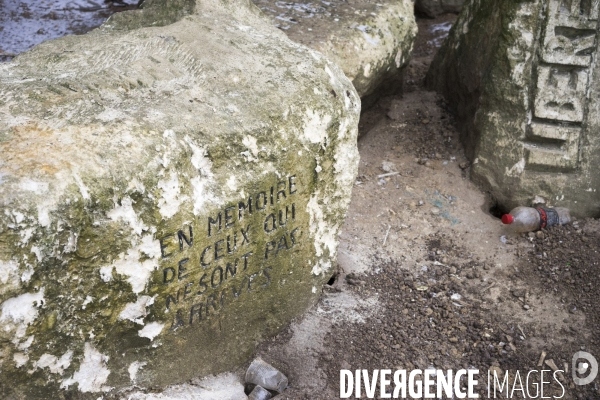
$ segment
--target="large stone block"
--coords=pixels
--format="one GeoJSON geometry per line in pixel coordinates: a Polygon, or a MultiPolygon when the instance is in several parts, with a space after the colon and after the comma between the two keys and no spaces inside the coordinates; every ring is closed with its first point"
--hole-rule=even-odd
{"type": "Polygon", "coordinates": [[[415,10],[431,18],[434,18],[439,15],[446,13],[459,13],[465,0],[415,0],[415,10]]]}
{"type": "Polygon", "coordinates": [[[504,210],[519,205],[529,205],[538,195],[551,205],[569,207],[576,216],[600,216],[600,174],[596,173],[600,162],[600,138],[597,133],[600,127],[600,78],[595,62],[598,51],[598,25],[599,1],[566,0],[507,1],[478,0],[467,2],[449,36],[433,63],[427,78],[429,85],[443,93],[457,113],[467,151],[473,162],[472,178],[490,191],[504,210]]]}
{"type": "Polygon", "coordinates": [[[414,42],[417,32],[413,2],[409,0],[388,0],[375,3],[365,0],[353,0],[346,2],[326,2],[316,3],[306,0],[294,2],[284,2],[272,0],[254,0],[264,13],[272,19],[273,23],[286,33],[292,40],[317,50],[336,63],[352,81],[364,104],[372,104],[380,95],[398,92],[402,89],[402,70],[410,61],[414,42]]]}
{"type": "Polygon", "coordinates": [[[127,387],[155,388],[235,367],[249,358],[258,342],[278,331],[317,300],[321,287],[334,272],[338,233],[348,205],[358,163],[356,143],[360,98],[340,69],[318,53],[288,39],[249,2],[209,0],[192,4],[185,0],[179,9],[165,8],[156,0],[156,8],[121,14],[90,34],[47,42],[0,66],[0,393],[1,399],[112,398],[127,387]]]}

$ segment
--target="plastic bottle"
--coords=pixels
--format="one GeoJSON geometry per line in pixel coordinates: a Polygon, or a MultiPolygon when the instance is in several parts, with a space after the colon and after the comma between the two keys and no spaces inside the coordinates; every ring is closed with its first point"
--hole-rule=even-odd
{"type": "Polygon", "coordinates": [[[258,385],[257,385],[248,396],[248,400],[268,400],[272,398],[272,396],[270,392],[262,387],[258,385]]]}
{"type": "Polygon", "coordinates": [[[571,222],[570,214],[568,209],[563,207],[551,208],[536,208],[519,206],[515,208],[508,214],[503,215],[501,219],[504,224],[510,225],[515,232],[530,232],[556,225],[563,225],[571,222]]]}
{"type": "Polygon", "coordinates": [[[282,393],[287,388],[288,380],[286,376],[274,367],[263,360],[258,356],[249,366],[245,376],[245,382],[261,386],[263,388],[276,391],[282,393]]]}

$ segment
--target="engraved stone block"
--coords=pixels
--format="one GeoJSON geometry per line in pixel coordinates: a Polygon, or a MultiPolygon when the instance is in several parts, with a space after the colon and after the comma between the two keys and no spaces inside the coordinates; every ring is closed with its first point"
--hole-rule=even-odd
{"type": "Polygon", "coordinates": [[[342,68],[344,72],[352,81],[363,102],[372,103],[381,92],[393,93],[401,88],[403,76],[401,72],[411,59],[413,45],[417,32],[417,25],[415,21],[413,0],[391,0],[374,3],[369,0],[357,0],[351,5],[362,13],[335,12],[342,4],[315,3],[311,0],[299,0],[292,2],[284,2],[277,0],[252,0],[281,29],[293,40],[319,51],[342,68]]]}
{"type": "Polygon", "coordinates": [[[566,65],[589,66],[591,61],[591,55],[594,50],[595,44],[598,14],[598,0],[585,0],[581,1],[574,0],[570,1],[550,1],[548,9],[548,22],[545,30],[542,49],[542,58],[544,62],[566,65]]]}
{"type": "Polygon", "coordinates": [[[577,167],[578,157],[578,147],[581,128],[539,123],[533,123],[531,126],[531,135],[525,145],[527,166],[533,168],[537,168],[543,171],[553,170],[572,170],[577,167]]]}
{"type": "Polygon", "coordinates": [[[237,367],[248,359],[260,341],[274,334],[316,302],[323,284],[334,274],[338,234],[348,206],[359,160],[356,145],[360,98],[340,68],[315,51],[293,42],[273,26],[252,3],[237,0],[175,1],[147,1],[152,7],[114,15],[103,27],[86,35],[67,37],[41,45],[0,66],[0,399],[79,399],[120,398],[124,387],[157,388],[237,367]]]}
{"type": "Polygon", "coordinates": [[[599,0],[538,0],[511,2],[499,2],[492,0],[468,0],[450,34],[432,64],[426,80],[429,87],[442,92],[455,112],[462,128],[462,140],[473,163],[471,178],[491,194],[501,208],[507,211],[516,206],[529,205],[536,196],[546,198],[548,205],[569,207],[574,216],[600,217],[600,176],[597,172],[600,162],[600,73],[597,63],[599,41],[598,34],[599,0]]]}
{"type": "Polygon", "coordinates": [[[580,122],[583,120],[585,102],[588,79],[588,71],[582,69],[548,66],[543,65],[537,68],[537,92],[534,102],[534,113],[535,117],[561,121],[580,122]]]}

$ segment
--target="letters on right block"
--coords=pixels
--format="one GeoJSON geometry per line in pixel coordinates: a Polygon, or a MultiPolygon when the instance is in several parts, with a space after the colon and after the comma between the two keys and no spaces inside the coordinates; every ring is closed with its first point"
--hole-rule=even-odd
{"type": "Polygon", "coordinates": [[[599,6],[600,0],[550,0],[544,30],[541,37],[539,60],[536,70],[537,76],[532,121],[524,142],[528,169],[554,171],[569,171],[577,168],[579,156],[579,140],[582,125],[586,117],[587,93],[592,56],[597,44],[597,30],[599,6]]]}

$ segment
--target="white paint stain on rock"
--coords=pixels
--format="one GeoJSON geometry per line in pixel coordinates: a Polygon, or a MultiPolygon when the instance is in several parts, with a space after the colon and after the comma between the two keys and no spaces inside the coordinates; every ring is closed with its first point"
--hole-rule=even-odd
{"type": "Polygon", "coordinates": [[[17,262],[13,261],[14,260],[4,261],[0,260],[0,281],[2,284],[2,290],[17,288],[19,285],[19,270],[17,262]]]}
{"type": "Polygon", "coordinates": [[[37,194],[43,194],[47,192],[49,188],[49,187],[48,183],[44,182],[33,181],[33,180],[26,178],[21,181],[20,186],[21,189],[27,191],[33,192],[37,194]]]}
{"type": "Polygon", "coordinates": [[[105,267],[101,267],[99,271],[101,278],[104,282],[109,282],[112,280],[112,276],[113,266],[103,266],[105,267]]]}
{"type": "Polygon", "coordinates": [[[122,221],[128,223],[133,230],[136,234],[141,235],[143,231],[147,229],[145,225],[138,217],[133,207],[133,200],[128,196],[126,196],[121,199],[121,205],[115,205],[114,209],[108,212],[107,217],[114,221],[122,221]]]}
{"type": "Polygon", "coordinates": [[[313,239],[316,255],[319,259],[313,267],[312,272],[315,275],[319,275],[331,268],[331,263],[329,260],[325,261],[321,257],[325,255],[325,249],[329,249],[329,257],[334,258],[336,254],[337,244],[335,227],[325,220],[323,210],[318,201],[319,195],[318,191],[312,195],[307,205],[307,210],[310,219],[309,226],[309,231],[313,239]]]}
{"type": "MultiPolygon", "coordinates": [[[[140,261],[141,255],[140,247],[136,245],[136,247],[129,249],[126,254],[121,253],[118,259],[112,264],[117,273],[128,276],[127,281],[131,284],[133,292],[137,294],[143,291],[152,273],[158,266],[158,262],[156,258],[146,259],[144,261],[140,261]]],[[[106,270],[101,270],[101,275],[103,279],[108,278],[109,275],[106,270]]]]}
{"type": "Polygon", "coordinates": [[[22,273],[21,277],[21,281],[26,283],[29,282],[34,273],[34,272],[33,268],[29,265],[28,265],[26,270],[22,273]]]}
{"type": "Polygon", "coordinates": [[[394,60],[396,67],[396,68],[400,68],[404,63],[404,61],[402,49],[399,49],[396,55],[394,60]]]}
{"type": "MultiPolygon", "coordinates": [[[[342,207],[346,207],[349,203],[351,198],[351,187],[356,175],[360,156],[356,148],[352,143],[346,142],[339,145],[334,156],[335,161],[334,166],[335,176],[335,180],[338,186],[338,190],[342,192],[339,197],[347,200],[342,205],[342,207]]],[[[355,131],[352,135],[356,135],[355,131]]]]}
{"type": "Polygon", "coordinates": [[[71,253],[76,251],[77,247],[77,243],[78,235],[74,232],[69,232],[69,237],[63,251],[65,253],[71,253]]]}
{"type": "Polygon", "coordinates": [[[173,217],[179,210],[181,205],[188,197],[184,195],[181,195],[180,190],[181,191],[177,172],[171,171],[169,180],[159,180],[157,185],[162,191],[162,197],[159,199],[158,204],[160,214],[166,219],[173,217]]]}
{"type": "Polygon", "coordinates": [[[375,34],[376,35],[371,35],[371,33],[375,33],[373,28],[369,26],[363,25],[359,25],[355,28],[359,30],[363,33],[363,35],[364,39],[369,43],[374,46],[378,46],[379,44],[379,37],[375,34]]]}
{"type": "Polygon", "coordinates": [[[74,178],[79,188],[80,192],[82,196],[85,200],[90,200],[89,190],[88,189],[83,182],[80,176],[74,171],[72,171],[73,178],[74,178]]]}
{"type": "Polygon", "coordinates": [[[37,205],[38,219],[39,224],[43,227],[49,227],[51,222],[50,216],[49,211],[50,213],[50,208],[48,204],[44,203],[37,205]]]}
{"type": "Polygon", "coordinates": [[[369,76],[370,78],[371,72],[371,65],[372,64],[368,63],[364,66],[363,75],[368,78],[369,76]]]}
{"type": "Polygon", "coordinates": [[[227,181],[226,183],[228,187],[231,191],[235,191],[237,190],[237,186],[236,179],[235,175],[231,175],[227,181]]]}
{"type": "Polygon", "coordinates": [[[193,213],[197,216],[204,211],[207,204],[211,204],[216,207],[222,203],[214,194],[209,187],[211,180],[199,176],[191,179],[191,184],[193,188],[193,202],[194,206],[193,213]]]}
{"type": "Polygon", "coordinates": [[[4,330],[9,331],[15,328],[17,337],[24,337],[27,326],[33,322],[38,317],[38,308],[43,304],[44,298],[44,287],[38,293],[26,293],[16,297],[9,299],[2,303],[2,311],[0,315],[0,322],[4,322],[4,330]]]}
{"type": "Polygon", "coordinates": [[[333,118],[329,115],[320,116],[318,112],[308,109],[305,116],[304,121],[304,136],[309,142],[314,144],[323,142],[327,136],[327,130],[333,118]]]}
{"type": "Polygon", "coordinates": [[[130,376],[130,380],[134,383],[135,383],[138,371],[148,364],[145,362],[135,361],[129,365],[128,370],[130,376]]]}
{"type": "Polygon", "coordinates": [[[188,144],[192,150],[192,154],[191,161],[192,165],[204,176],[209,177],[213,177],[212,168],[212,164],[211,160],[207,156],[207,150],[198,146],[193,143],[191,137],[186,137],[185,140],[188,144]]]}
{"type": "Polygon", "coordinates": [[[242,144],[249,150],[242,153],[250,163],[250,161],[257,162],[258,158],[259,149],[257,144],[257,140],[254,136],[246,135],[242,140],[242,144]]]}
{"type": "Polygon", "coordinates": [[[505,173],[507,176],[516,177],[523,173],[523,172],[525,168],[525,160],[523,157],[520,161],[515,164],[509,169],[506,166],[506,173],[505,173]]]}
{"type": "Polygon", "coordinates": [[[192,385],[188,384],[174,385],[167,388],[162,393],[151,393],[135,392],[128,395],[127,400],[235,400],[248,399],[244,392],[244,385],[235,374],[229,372],[214,376],[210,376],[206,377],[192,385]]]}
{"type": "Polygon", "coordinates": [[[104,386],[111,371],[106,368],[109,357],[100,353],[90,343],[86,342],[84,346],[84,358],[79,367],[79,370],[70,378],[63,380],[61,388],[68,388],[72,385],[77,383],[79,391],[84,393],[93,392],[107,392],[112,388],[104,386]]]}
{"type": "Polygon", "coordinates": [[[40,248],[37,246],[32,246],[30,251],[36,256],[38,262],[41,262],[43,257],[42,258],[42,253],[40,248]]]}
{"type": "Polygon", "coordinates": [[[165,325],[157,322],[152,322],[147,324],[146,325],[146,326],[137,333],[141,337],[145,337],[153,341],[155,337],[159,335],[162,331],[165,325]]]}
{"type": "Polygon", "coordinates": [[[151,258],[158,259],[161,255],[160,244],[159,240],[154,239],[153,235],[146,235],[142,237],[139,247],[138,245],[138,250],[142,253],[151,258]]]}
{"type": "Polygon", "coordinates": [[[34,336],[32,335],[31,335],[23,342],[18,344],[17,348],[20,350],[24,351],[26,350],[30,347],[34,340],[34,336]]]}
{"type": "Polygon", "coordinates": [[[29,358],[29,356],[23,353],[19,352],[13,354],[13,361],[14,361],[17,368],[19,368],[23,366],[28,362],[29,358]]]}
{"type": "Polygon", "coordinates": [[[63,374],[64,370],[69,367],[73,356],[73,351],[69,350],[59,358],[53,355],[47,353],[42,355],[38,361],[34,362],[34,369],[41,369],[48,368],[52,374],[63,374]]]}
{"type": "Polygon", "coordinates": [[[146,308],[153,304],[154,304],[155,297],[154,297],[144,295],[139,297],[135,303],[128,303],[124,308],[119,315],[119,320],[129,320],[135,323],[143,325],[143,321],[144,317],[148,314],[146,308]]]}

